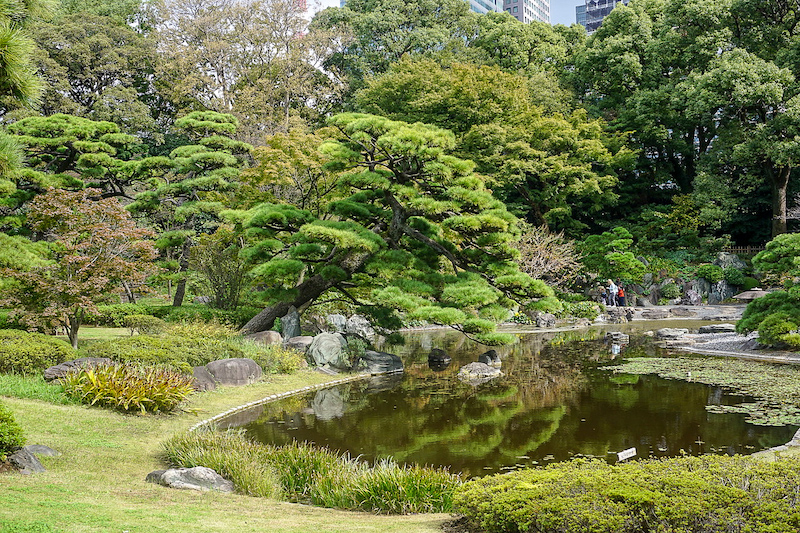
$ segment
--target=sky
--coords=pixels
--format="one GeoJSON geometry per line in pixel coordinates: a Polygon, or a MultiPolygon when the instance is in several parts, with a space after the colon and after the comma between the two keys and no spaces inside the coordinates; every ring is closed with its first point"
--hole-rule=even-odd
{"type": "MultiPolygon", "coordinates": [[[[580,0],[551,0],[551,22],[554,24],[562,24],[569,25],[575,22],[575,6],[582,2],[580,0]]],[[[328,7],[339,7],[339,0],[306,0],[311,10],[316,11],[328,7]],[[314,5],[319,5],[315,10],[314,5]]]]}

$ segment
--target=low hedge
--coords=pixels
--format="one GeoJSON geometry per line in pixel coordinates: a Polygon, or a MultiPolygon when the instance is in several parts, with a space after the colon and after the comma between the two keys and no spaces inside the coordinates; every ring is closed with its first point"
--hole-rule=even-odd
{"type": "Polygon", "coordinates": [[[251,307],[241,307],[235,310],[228,310],[216,309],[204,304],[188,304],[178,307],[174,307],[170,305],[154,305],[126,303],[122,304],[99,305],[96,312],[86,316],[85,324],[106,327],[125,327],[126,317],[133,315],[150,315],[161,319],[167,322],[204,321],[215,321],[228,324],[236,328],[241,327],[261,310],[261,308],[251,307]]]}
{"type": "Polygon", "coordinates": [[[165,365],[188,372],[195,366],[202,366],[217,359],[250,357],[250,352],[239,341],[224,339],[187,337],[168,335],[141,335],[92,343],[86,347],[85,351],[88,356],[109,358],[116,362],[131,363],[156,364],[165,365]]]}
{"type": "Polygon", "coordinates": [[[786,458],[773,462],[739,456],[703,456],[641,461],[611,465],[603,461],[582,459],[469,481],[457,489],[454,499],[454,511],[461,513],[474,525],[489,533],[552,532],[632,532],[653,531],[716,532],[797,532],[800,528],[800,458],[786,458]]]}
{"type": "Polygon", "coordinates": [[[0,330],[0,373],[34,374],[65,361],[75,358],[75,352],[69,343],[64,340],[38,333],[34,333],[18,330],[0,330]]]}

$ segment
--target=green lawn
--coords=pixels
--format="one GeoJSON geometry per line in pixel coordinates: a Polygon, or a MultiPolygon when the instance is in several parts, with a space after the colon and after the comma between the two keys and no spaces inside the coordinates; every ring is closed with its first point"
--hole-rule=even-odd
{"type": "Polygon", "coordinates": [[[331,380],[328,376],[308,371],[289,376],[272,376],[265,382],[238,388],[227,388],[197,395],[190,406],[199,414],[159,415],[125,415],[110,411],[76,405],[58,405],[36,400],[3,397],[2,401],[12,410],[17,421],[26,430],[28,444],[44,444],[63,452],[60,457],[41,459],[48,472],[34,475],[0,474],[0,533],[79,532],[247,532],[438,532],[450,515],[381,516],[331,510],[238,495],[175,490],[144,482],[147,472],[165,467],[159,457],[161,442],[198,421],[233,407],[277,393],[331,380]]]}

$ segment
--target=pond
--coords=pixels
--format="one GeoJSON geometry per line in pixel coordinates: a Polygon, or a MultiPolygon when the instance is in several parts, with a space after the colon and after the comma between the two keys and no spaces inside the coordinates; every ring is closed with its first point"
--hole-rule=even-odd
{"type": "Polygon", "coordinates": [[[404,373],[366,379],[262,405],[222,421],[221,427],[242,426],[249,435],[264,443],[285,444],[293,440],[310,442],[369,460],[392,456],[397,462],[449,467],[451,471],[478,476],[587,455],[615,462],[620,452],[636,448],[636,457],[661,457],[704,453],[746,454],[788,442],[797,428],[756,426],[746,422],[742,413],[709,413],[705,406],[733,404],[749,400],[718,387],[645,375],[616,374],[601,368],[629,357],[666,356],[651,340],[629,325],[630,343],[621,346],[605,340],[605,330],[598,329],[552,333],[521,332],[519,343],[499,349],[504,376],[474,387],[457,379],[458,369],[489,349],[454,332],[432,331],[408,334],[405,346],[380,348],[402,356],[406,368],[404,373]],[[426,359],[432,348],[444,349],[453,361],[444,370],[432,369],[426,359]]]}

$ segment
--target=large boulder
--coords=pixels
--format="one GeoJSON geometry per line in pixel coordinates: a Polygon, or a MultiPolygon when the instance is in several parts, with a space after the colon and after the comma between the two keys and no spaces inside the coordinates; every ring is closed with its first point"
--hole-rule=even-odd
{"type": "Polygon", "coordinates": [[[45,469],[34,453],[24,448],[15,451],[8,456],[8,460],[14,468],[18,470],[21,474],[28,475],[47,471],[45,469]]]}
{"type": "Polygon", "coordinates": [[[325,319],[325,325],[330,331],[337,332],[346,332],[347,328],[347,317],[341,314],[330,314],[325,319]]]}
{"type": "Polygon", "coordinates": [[[271,330],[253,333],[245,336],[244,338],[265,346],[278,345],[282,344],[283,338],[281,333],[271,330]]]}
{"type": "Polygon", "coordinates": [[[547,313],[539,313],[535,318],[536,326],[542,328],[551,328],[555,327],[556,323],[556,318],[553,314],[547,313]]]}
{"type": "Polygon", "coordinates": [[[738,292],[725,281],[721,280],[714,285],[712,290],[708,297],[707,304],[714,305],[730,299],[738,292]]]}
{"type": "Polygon", "coordinates": [[[249,384],[253,383],[261,377],[263,372],[259,365],[251,359],[247,358],[232,358],[214,361],[207,364],[206,368],[213,377],[215,382],[221,385],[232,385],[236,386],[249,384]]]}
{"type": "Polygon", "coordinates": [[[459,380],[474,386],[487,382],[503,375],[503,372],[497,368],[480,362],[472,362],[462,367],[459,371],[457,376],[459,380]]]}
{"type": "Polygon", "coordinates": [[[696,290],[692,289],[688,289],[685,293],[681,301],[681,305],[685,305],[698,306],[702,304],[702,296],[696,290]]]}
{"type": "Polygon", "coordinates": [[[671,314],[669,310],[656,308],[652,308],[650,309],[645,309],[642,313],[642,318],[647,319],[651,319],[656,320],[670,318],[671,314]]]}
{"type": "Polygon", "coordinates": [[[308,348],[307,357],[309,363],[319,367],[327,366],[338,369],[347,370],[351,367],[348,357],[346,337],[339,333],[322,333],[314,337],[308,348]]]}
{"type": "Polygon", "coordinates": [[[487,365],[491,366],[500,367],[502,363],[499,355],[496,350],[491,349],[481,354],[478,358],[478,362],[487,364],[487,365]]]}
{"type": "Polygon", "coordinates": [[[377,374],[402,371],[404,367],[401,359],[396,355],[388,353],[369,350],[365,350],[364,354],[356,359],[353,370],[360,372],[372,374],[377,374]]]}
{"type": "Polygon", "coordinates": [[[675,340],[683,338],[684,336],[688,334],[688,329],[682,328],[664,328],[657,330],[656,335],[657,339],[668,340],[675,340]]]}
{"type": "Polygon", "coordinates": [[[99,366],[112,364],[112,360],[108,358],[85,357],[61,363],[57,365],[47,368],[44,372],[44,380],[51,381],[61,379],[72,370],[88,368],[93,368],[99,366]]]}
{"type": "Polygon", "coordinates": [[[739,270],[743,270],[747,268],[747,264],[743,261],[735,254],[724,252],[718,252],[716,259],[711,263],[724,269],[727,268],[735,268],[739,270]]]}
{"type": "Polygon", "coordinates": [[[217,384],[214,377],[205,366],[193,367],[193,381],[192,386],[197,391],[207,391],[216,389],[217,384]]]}
{"type": "Polygon", "coordinates": [[[285,316],[280,319],[283,338],[288,339],[299,336],[301,335],[300,317],[299,313],[295,307],[291,306],[286,316],[285,316]]]}
{"type": "Polygon", "coordinates": [[[314,336],[296,336],[288,339],[285,344],[287,348],[291,348],[301,352],[306,353],[309,347],[313,340],[314,336]]]}
{"type": "Polygon", "coordinates": [[[432,348],[428,356],[428,365],[431,370],[436,371],[443,371],[449,366],[452,360],[451,356],[447,354],[444,350],[436,348],[432,348]]]}
{"type": "Polygon", "coordinates": [[[346,326],[346,332],[349,334],[353,334],[369,340],[375,338],[376,334],[369,321],[365,317],[358,315],[354,315],[347,319],[346,326]]]}
{"type": "Polygon", "coordinates": [[[212,469],[200,466],[189,468],[180,468],[164,470],[159,470],[149,473],[146,477],[146,481],[177,489],[204,491],[216,491],[230,493],[234,491],[234,487],[232,482],[225,479],[212,469]]]}
{"type": "Polygon", "coordinates": [[[698,333],[702,334],[721,333],[735,333],[736,329],[734,324],[726,323],[717,324],[705,325],[700,327],[698,333]]]}
{"type": "Polygon", "coordinates": [[[52,457],[60,456],[61,453],[45,445],[34,444],[24,446],[23,449],[37,456],[52,457]]]}

